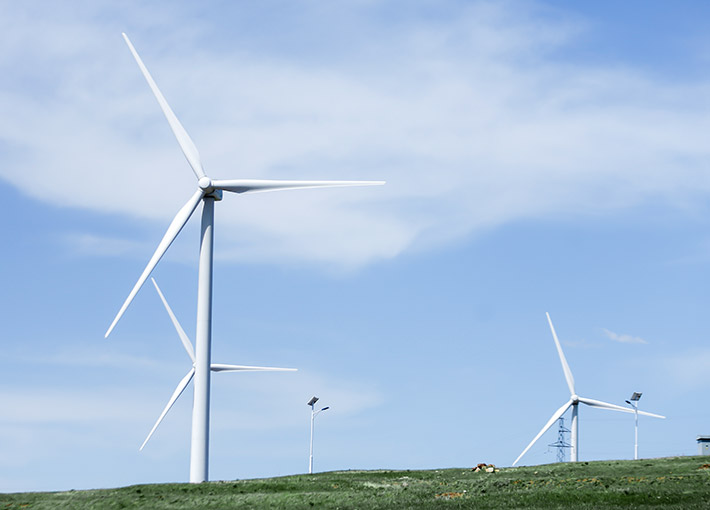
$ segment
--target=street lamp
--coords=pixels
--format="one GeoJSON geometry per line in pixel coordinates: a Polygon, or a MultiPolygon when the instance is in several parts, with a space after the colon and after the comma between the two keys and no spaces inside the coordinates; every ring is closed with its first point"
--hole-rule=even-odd
{"type": "Polygon", "coordinates": [[[310,445],[309,468],[309,474],[312,474],[313,470],[313,445],[314,423],[315,417],[323,411],[328,410],[329,406],[322,408],[315,412],[315,403],[320,399],[314,395],[307,404],[311,407],[311,416],[310,439],[310,445]]]}
{"type": "Polygon", "coordinates": [[[634,458],[636,460],[638,460],[638,402],[642,396],[642,392],[634,392],[629,400],[624,401],[630,405],[634,408],[635,420],[635,435],[634,458]]]}

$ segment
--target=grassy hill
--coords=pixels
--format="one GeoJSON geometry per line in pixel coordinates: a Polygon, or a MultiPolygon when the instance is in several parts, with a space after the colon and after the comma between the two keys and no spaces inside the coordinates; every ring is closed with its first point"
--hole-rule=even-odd
{"type": "Polygon", "coordinates": [[[632,461],[606,461],[571,463],[515,468],[505,468],[491,473],[464,468],[417,471],[343,471],[265,479],[213,482],[201,484],[160,484],[85,491],[0,494],[0,509],[121,509],[126,508],[183,509],[214,508],[324,509],[455,508],[500,509],[520,508],[533,509],[578,508],[588,509],[643,508],[670,509],[710,509],[710,457],[677,457],[672,458],[632,461]]]}

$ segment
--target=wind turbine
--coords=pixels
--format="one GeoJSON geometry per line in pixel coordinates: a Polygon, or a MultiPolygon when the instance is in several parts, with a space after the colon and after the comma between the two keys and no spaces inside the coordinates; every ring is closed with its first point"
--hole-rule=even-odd
{"type": "MultiPolygon", "coordinates": [[[[633,410],[609,403],[588,398],[578,396],[575,390],[574,379],[561,347],[560,343],[551,320],[549,313],[546,313],[547,318],[561,363],[567,384],[570,391],[570,399],[555,412],[550,419],[512,464],[514,466],[545,432],[571,407],[572,411],[571,436],[571,461],[578,462],[578,407],[580,402],[591,407],[628,413],[633,413],[633,410]]],[[[658,418],[665,418],[665,416],[639,411],[637,413],[658,418]]]]}
{"type": "Polygon", "coordinates": [[[202,210],[200,248],[198,271],[197,321],[194,371],[194,397],[192,421],[190,482],[199,483],[208,479],[209,417],[211,358],[212,295],[214,202],[221,200],[224,191],[240,194],[301,188],[373,185],[382,185],[383,181],[293,181],[289,180],[213,179],[205,173],[198,150],[166,101],[129,39],[124,32],[123,37],[161,108],[185,156],[197,179],[198,188],[175,216],[150,260],[104,336],[109,335],[153,270],[201,202],[203,206],[202,210]]]}
{"type": "MultiPolygon", "coordinates": [[[[195,373],[195,355],[192,343],[181,326],[154,278],[150,278],[172,322],[185,349],[193,364],[191,368],[188,372],[178,384],[171,397],[148,435],[139,450],[143,449],[153,435],[159,425],[177,400],[186,388],[192,379],[195,373]]],[[[263,371],[295,371],[298,369],[290,368],[264,367],[239,365],[215,364],[210,364],[211,372],[263,371]]]]}

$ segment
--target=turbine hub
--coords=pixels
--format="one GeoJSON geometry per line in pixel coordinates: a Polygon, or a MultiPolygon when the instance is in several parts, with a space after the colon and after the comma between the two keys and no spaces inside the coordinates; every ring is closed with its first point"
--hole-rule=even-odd
{"type": "Polygon", "coordinates": [[[212,182],[210,178],[206,176],[204,176],[199,179],[198,184],[198,185],[202,190],[206,190],[212,186],[212,182]]]}
{"type": "Polygon", "coordinates": [[[571,396],[571,401],[572,399],[573,404],[577,404],[579,402],[579,398],[577,394],[571,396]]]}

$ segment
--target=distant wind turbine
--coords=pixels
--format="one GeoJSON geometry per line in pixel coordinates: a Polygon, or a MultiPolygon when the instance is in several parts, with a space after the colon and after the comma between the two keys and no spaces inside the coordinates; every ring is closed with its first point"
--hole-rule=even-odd
{"type": "MultiPolygon", "coordinates": [[[[554,413],[550,419],[512,464],[514,466],[547,430],[571,407],[572,411],[571,438],[571,461],[578,462],[578,406],[580,402],[592,407],[628,413],[633,413],[634,411],[628,408],[596,400],[578,396],[575,390],[574,379],[566,359],[563,352],[550,317],[549,313],[546,313],[547,318],[561,363],[567,384],[570,391],[570,399],[554,413]]],[[[639,411],[637,413],[658,418],[665,418],[665,416],[639,411]]]]}
{"type": "Polygon", "coordinates": [[[151,273],[196,209],[198,204],[203,202],[198,275],[197,321],[194,371],[194,396],[191,445],[190,482],[199,483],[208,479],[210,377],[212,367],[210,358],[211,348],[213,251],[214,203],[222,199],[223,190],[238,194],[304,188],[375,185],[382,185],[384,181],[308,181],[239,179],[235,180],[214,180],[205,173],[196,147],[166,101],[129,39],[124,32],[123,37],[160,106],[185,156],[197,179],[198,188],[173,219],[156,250],[104,336],[109,335],[151,273]]]}
{"type": "MultiPolygon", "coordinates": [[[[150,278],[172,322],[185,349],[193,364],[191,368],[185,376],[178,384],[171,397],[148,435],[139,450],[142,451],[164,418],[191,381],[195,373],[195,355],[192,343],[186,334],[172,310],[154,278],[150,278]]],[[[220,364],[210,364],[211,372],[261,371],[295,371],[298,369],[290,368],[262,367],[254,366],[234,365],[220,364]]]]}

